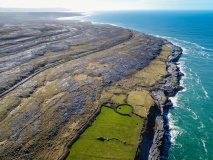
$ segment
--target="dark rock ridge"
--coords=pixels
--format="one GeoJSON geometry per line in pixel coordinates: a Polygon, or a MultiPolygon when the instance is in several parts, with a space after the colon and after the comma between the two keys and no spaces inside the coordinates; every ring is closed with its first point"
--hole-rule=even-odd
{"type": "Polygon", "coordinates": [[[154,100],[155,98],[155,103],[156,105],[154,107],[150,108],[150,112],[148,116],[148,120],[146,132],[142,134],[143,138],[143,140],[139,146],[138,150],[138,154],[136,156],[135,160],[160,160],[160,159],[164,160],[168,159],[168,153],[171,143],[171,137],[169,131],[168,116],[168,112],[169,110],[173,105],[169,97],[173,97],[179,91],[183,89],[184,88],[179,85],[180,83],[179,82],[184,73],[181,73],[179,68],[176,63],[179,59],[182,53],[182,49],[179,47],[175,46],[168,42],[167,46],[171,48],[172,52],[172,54],[168,57],[167,64],[167,69],[168,73],[166,77],[160,82],[160,84],[159,88],[153,91],[152,92],[154,100]]]}
{"type": "MultiPolygon", "coordinates": [[[[87,22],[54,22],[42,24],[37,24],[3,25],[0,29],[0,125],[0,159],[6,160],[9,159],[58,159],[64,154],[67,149],[67,144],[76,134],[79,130],[97,110],[104,101],[101,97],[103,89],[112,85],[123,78],[128,77],[141,70],[157,57],[161,51],[163,45],[175,46],[162,39],[118,27],[107,25],[97,25],[87,22]]],[[[172,94],[171,89],[177,87],[176,83],[166,82],[170,80],[168,76],[164,84],[168,86],[170,83],[175,86],[162,87],[162,91],[169,92],[165,94],[172,94]]],[[[173,73],[173,70],[178,70],[172,64],[168,62],[168,66],[171,71],[171,75],[178,75],[173,73]]],[[[154,91],[157,95],[155,99],[161,104],[157,91],[154,91]]],[[[179,48],[173,48],[175,56],[179,48]]],[[[159,127],[163,123],[159,123],[159,127]]]]}

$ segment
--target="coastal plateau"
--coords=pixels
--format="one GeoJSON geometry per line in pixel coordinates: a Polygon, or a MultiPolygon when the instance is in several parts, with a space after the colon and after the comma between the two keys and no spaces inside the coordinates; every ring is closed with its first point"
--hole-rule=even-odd
{"type": "Polygon", "coordinates": [[[169,126],[165,123],[164,110],[173,105],[167,97],[172,96],[180,89],[179,82],[181,75],[176,63],[182,52],[181,48],[175,46],[166,40],[123,28],[110,25],[74,21],[64,22],[55,22],[28,24],[2,25],[0,29],[0,160],[15,159],[43,159],[47,160],[68,159],[105,159],[145,159],[162,159],[166,151],[162,148],[169,126]],[[106,147],[104,151],[97,149],[106,147]],[[91,150],[88,155],[87,149],[91,150]],[[125,155],[128,150],[130,154],[125,155]]]}

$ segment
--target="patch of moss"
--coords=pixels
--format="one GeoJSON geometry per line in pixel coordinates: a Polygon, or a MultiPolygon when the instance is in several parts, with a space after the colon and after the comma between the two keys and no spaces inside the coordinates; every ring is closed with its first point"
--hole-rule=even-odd
{"type": "Polygon", "coordinates": [[[154,105],[154,103],[155,103],[153,98],[152,98],[150,94],[147,94],[146,99],[144,103],[144,107],[147,109],[151,108],[150,107],[154,105]]]}
{"type": "Polygon", "coordinates": [[[144,90],[145,91],[133,91],[129,92],[129,94],[127,100],[128,104],[133,105],[131,106],[144,105],[146,98],[147,94],[149,94],[149,92],[144,90]]]}
{"type": "Polygon", "coordinates": [[[148,113],[149,108],[154,104],[154,100],[153,99],[150,95],[148,91],[144,90],[142,91],[133,91],[129,92],[129,94],[127,100],[128,104],[132,105],[135,113],[143,117],[146,117],[148,113]]]}
{"type": "Polygon", "coordinates": [[[115,103],[120,104],[124,104],[125,103],[126,95],[124,94],[114,94],[112,98],[110,99],[115,103]]]}
{"type": "Polygon", "coordinates": [[[148,109],[144,108],[146,107],[140,106],[136,106],[132,107],[134,108],[135,115],[136,114],[142,117],[147,117],[148,113],[148,109]]]}

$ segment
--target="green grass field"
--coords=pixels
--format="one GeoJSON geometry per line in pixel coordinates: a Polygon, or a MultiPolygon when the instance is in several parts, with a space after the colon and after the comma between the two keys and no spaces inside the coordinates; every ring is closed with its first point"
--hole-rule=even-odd
{"type": "Polygon", "coordinates": [[[71,148],[69,156],[68,155],[67,160],[101,160],[105,159],[112,160],[116,159],[117,160],[130,160],[134,159],[135,155],[137,149],[140,136],[140,132],[143,124],[143,119],[133,114],[132,116],[124,116],[117,113],[112,109],[103,106],[100,114],[93,123],[91,127],[89,127],[73,145],[71,148]],[[105,140],[103,141],[96,139],[99,137],[104,137],[105,140]]]}
{"type": "Polygon", "coordinates": [[[127,105],[120,105],[117,109],[118,112],[122,114],[131,114],[132,110],[131,106],[127,105]]]}

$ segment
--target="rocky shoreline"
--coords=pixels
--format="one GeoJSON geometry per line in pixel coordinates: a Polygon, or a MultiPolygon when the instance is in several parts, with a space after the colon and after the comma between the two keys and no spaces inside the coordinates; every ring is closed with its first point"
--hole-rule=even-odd
{"type": "Polygon", "coordinates": [[[182,54],[182,50],[179,46],[175,46],[168,42],[168,46],[172,49],[172,54],[168,58],[167,63],[166,61],[167,67],[168,75],[161,81],[158,89],[152,91],[153,96],[156,105],[150,109],[150,112],[148,116],[148,120],[146,130],[146,132],[142,133],[143,140],[139,146],[137,154],[134,160],[164,160],[168,159],[168,153],[171,146],[171,138],[169,124],[168,119],[168,115],[169,109],[171,109],[173,105],[169,97],[174,97],[177,92],[184,88],[180,85],[180,80],[183,74],[177,65],[179,59],[182,54]]]}

